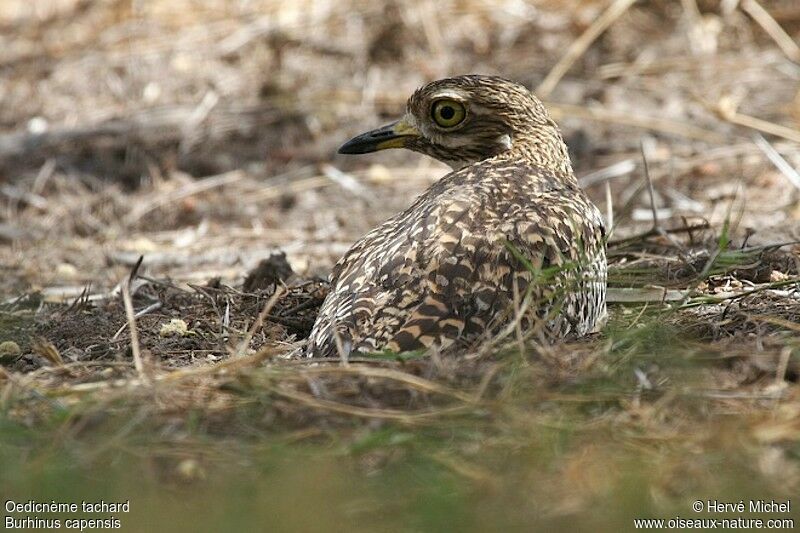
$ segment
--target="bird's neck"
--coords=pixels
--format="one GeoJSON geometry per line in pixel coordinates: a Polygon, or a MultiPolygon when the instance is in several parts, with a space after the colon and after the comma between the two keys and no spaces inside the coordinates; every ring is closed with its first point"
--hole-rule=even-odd
{"type": "Polygon", "coordinates": [[[512,146],[504,155],[514,158],[524,159],[540,167],[564,173],[573,177],[573,171],[569,156],[567,147],[555,123],[551,123],[548,127],[539,128],[529,131],[520,132],[514,137],[512,146]]]}

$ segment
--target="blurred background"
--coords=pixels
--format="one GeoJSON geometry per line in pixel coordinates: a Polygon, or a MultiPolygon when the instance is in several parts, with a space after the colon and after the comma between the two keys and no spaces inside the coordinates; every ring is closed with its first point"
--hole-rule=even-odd
{"type": "Polygon", "coordinates": [[[336,148],[350,136],[398,117],[410,92],[430,80],[462,73],[498,74],[525,84],[546,101],[565,132],[578,174],[598,205],[606,203],[605,184],[609,183],[620,236],[652,221],[649,196],[642,191],[641,143],[645,141],[659,212],[666,225],[693,216],[720,223],[734,197],[747,201],[746,225],[755,229],[797,223],[797,190],[752,139],[762,133],[788,163],[798,165],[800,6],[789,0],[582,1],[466,0],[436,1],[106,0],[5,0],[0,7],[0,201],[0,239],[10,245],[0,252],[5,273],[0,289],[8,295],[33,288],[69,296],[88,282],[102,288],[115,284],[141,252],[150,271],[185,281],[238,278],[279,247],[287,252],[295,272],[324,276],[335,259],[366,230],[409,204],[413,197],[448,170],[443,165],[414,154],[395,151],[360,157],[337,156],[336,148]]]}
{"type": "Polygon", "coordinates": [[[633,517],[700,517],[688,507],[693,500],[792,499],[800,492],[800,432],[798,252],[800,225],[800,3],[795,0],[293,0],[1,0],[0,5],[0,433],[0,499],[131,500],[131,514],[119,518],[131,530],[330,530],[333,523],[369,530],[630,530],[633,517]],[[614,226],[609,246],[612,287],[625,303],[611,306],[612,321],[601,335],[557,347],[505,345],[461,358],[379,359],[341,364],[281,358],[297,347],[320,299],[313,294],[289,294],[263,324],[254,322],[289,267],[300,281],[322,277],[357,238],[399,210],[450,169],[421,155],[396,150],[355,157],[336,155],[336,148],[352,136],[399,117],[412,90],[433,79],[465,73],[496,74],[521,82],[540,96],[563,129],[580,182],[614,226]],[[277,252],[285,253],[269,283],[253,289],[240,285],[251,270],[277,252]],[[142,256],[129,314],[115,290],[142,256]],[[151,367],[133,365],[137,346],[151,367]]]}

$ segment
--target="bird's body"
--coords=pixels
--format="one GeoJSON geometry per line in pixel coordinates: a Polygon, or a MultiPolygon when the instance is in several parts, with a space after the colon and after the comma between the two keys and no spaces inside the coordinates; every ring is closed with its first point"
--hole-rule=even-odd
{"type": "MultiPolygon", "coordinates": [[[[541,325],[540,332],[551,338],[580,336],[590,332],[605,313],[606,267],[603,222],[598,210],[578,186],[558,130],[540,103],[521,86],[498,78],[471,76],[433,82],[416,93],[409,101],[409,114],[396,137],[407,137],[402,145],[448,161],[457,169],[435,183],[408,208],[365,235],[338,261],[331,276],[331,291],[322,306],[309,340],[308,355],[320,356],[389,350],[398,352],[469,343],[496,332],[519,314],[525,330],[541,325]],[[486,117],[497,119],[498,128],[428,131],[436,126],[421,124],[430,106],[458,105],[462,102],[476,124],[486,117]],[[489,105],[508,96],[511,105],[523,107],[514,117],[504,117],[502,111],[489,105]],[[474,97],[476,92],[500,86],[488,102],[474,97]],[[461,131],[462,137],[442,139],[454,131],[461,131]],[[419,135],[408,133],[410,121],[419,135]]],[[[375,144],[398,142],[371,131],[369,139],[375,144]]],[[[353,150],[361,150],[365,136],[350,142],[359,144],[353,150]]]]}

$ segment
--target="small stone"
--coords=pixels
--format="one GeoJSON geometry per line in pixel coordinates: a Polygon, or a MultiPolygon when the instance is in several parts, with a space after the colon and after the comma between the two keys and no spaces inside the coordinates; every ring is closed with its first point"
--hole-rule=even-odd
{"type": "Polygon", "coordinates": [[[150,104],[154,103],[158,100],[162,93],[161,88],[157,83],[153,82],[149,82],[144,88],[142,95],[143,100],[147,103],[150,104]]]}
{"type": "Polygon", "coordinates": [[[184,459],[176,466],[176,472],[184,481],[192,481],[206,479],[205,471],[198,461],[194,459],[184,459]]]}
{"type": "Polygon", "coordinates": [[[56,274],[59,278],[64,279],[74,279],[78,276],[78,272],[77,268],[73,265],[69,263],[59,263],[56,268],[56,274]]]}
{"type": "Polygon", "coordinates": [[[778,282],[787,281],[790,277],[786,274],[777,270],[773,270],[770,274],[770,282],[778,282]]]}
{"type": "Polygon", "coordinates": [[[16,342],[12,341],[5,341],[0,344],[0,361],[5,360],[9,360],[18,356],[21,355],[21,348],[16,342]]]}
{"type": "Polygon", "coordinates": [[[183,337],[189,334],[189,330],[185,321],[179,318],[175,318],[164,324],[163,323],[158,334],[162,337],[183,337]]]}
{"type": "Polygon", "coordinates": [[[27,124],[28,131],[32,134],[37,135],[43,134],[49,129],[49,125],[48,121],[44,117],[37,116],[30,119],[27,124]]]}
{"type": "Polygon", "coordinates": [[[378,164],[374,164],[369,167],[367,173],[370,181],[375,182],[390,182],[393,177],[391,172],[386,166],[378,164]]]}

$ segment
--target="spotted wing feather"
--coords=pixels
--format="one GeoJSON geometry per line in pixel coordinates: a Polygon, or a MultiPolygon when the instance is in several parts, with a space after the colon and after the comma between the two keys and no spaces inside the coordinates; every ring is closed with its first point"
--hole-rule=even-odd
{"type": "Polygon", "coordinates": [[[602,221],[598,211],[578,187],[573,177],[518,162],[499,167],[485,162],[454,172],[437,182],[408,209],[385,222],[358,241],[333,269],[331,293],[323,304],[309,341],[308,355],[333,356],[340,352],[409,351],[436,345],[446,347],[457,341],[468,342],[501,326],[512,308],[530,290],[530,300],[536,303],[535,314],[546,320],[548,330],[558,336],[586,334],[605,310],[605,264],[602,221]],[[556,269],[551,280],[540,277],[551,269],[556,269]]]}

